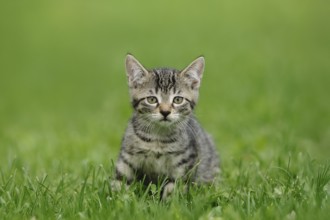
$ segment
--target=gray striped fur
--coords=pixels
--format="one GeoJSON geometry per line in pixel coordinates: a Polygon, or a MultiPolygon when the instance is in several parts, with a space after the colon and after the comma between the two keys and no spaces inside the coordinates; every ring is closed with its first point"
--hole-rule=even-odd
{"type": "Polygon", "coordinates": [[[119,181],[126,180],[127,184],[135,180],[143,180],[147,184],[151,182],[155,183],[163,178],[167,178],[169,183],[165,187],[163,197],[170,193],[174,187],[173,183],[179,179],[201,183],[212,183],[219,171],[219,167],[218,156],[213,142],[209,135],[203,130],[193,115],[193,111],[198,99],[198,92],[204,68],[204,57],[199,57],[186,68],[181,71],[169,68],[160,68],[151,70],[147,70],[131,55],[127,55],[126,60],[126,69],[132,105],[134,109],[134,113],[129,123],[123,138],[120,154],[116,166],[116,179],[119,181]],[[155,99],[147,98],[152,97],[157,99],[157,103],[149,103],[155,99]],[[180,100],[175,104],[174,99],[180,100]]]}

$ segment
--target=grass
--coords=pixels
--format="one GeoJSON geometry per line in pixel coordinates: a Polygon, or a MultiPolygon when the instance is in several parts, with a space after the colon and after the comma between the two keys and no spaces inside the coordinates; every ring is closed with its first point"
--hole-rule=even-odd
{"type": "Polygon", "coordinates": [[[328,60],[330,56],[328,3],[321,1],[283,1],[269,2],[255,0],[251,1],[221,1],[215,2],[171,1],[166,3],[141,1],[137,2],[120,1],[111,3],[105,2],[58,1],[54,3],[32,1],[28,3],[0,2],[0,219],[69,219],[73,218],[110,219],[328,219],[330,211],[329,193],[330,165],[330,104],[329,100],[330,66],[328,60]],[[124,69],[124,57],[127,52],[131,52],[148,67],[167,65],[182,68],[199,55],[204,54],[206,58],[206,69],[201,88],[196,114],[202,124],[214,136],[221,158],[222,178],[220,186],[193,188],[185,194],[180,185],[169,201],[159,202],[159,188],[153,185],[146,191],[137,182],[128,190],[112,193],[108,183],[119,149],[121,137],[131,113],[124,69]]]}
{"type": "Polygon", "coordinates": [[[167,201],[160,201],[159,188],[153,184],[146,190],[142,188],[139,183],[134,183],[129,190],[123,190],[119,192],[113,192],[109,189],[108,180],[110,163],[106,166],[89,163],[83,165],[71,172],[60,166],[54,170],[50,170],[51,174],[44,173],[37,176],[32,175],[28,170],[19,166],[19,161],[14,160],[6,172],[2,171],[1,184],[1,214],[3,218],[48,218],[65,219],[69,218],[116,219],[129,219],[133,218],[142,219],[212,219],[216,218],[231,219],[263,219],[267,218],[276,219],[326,219],[329,214],[328,192],[324,189],[330,179],[330,164],[324,165],[320,164],[306,155],[301,153],[285,162],[278,157],[276,162],[258,160],[245,164],[241,158],[228,163],[228,168],[224,167],[222,184],[218,187],[214,186],[198,188],[192,187],[188,193],[184,193],[181,185],[167,201]]]}

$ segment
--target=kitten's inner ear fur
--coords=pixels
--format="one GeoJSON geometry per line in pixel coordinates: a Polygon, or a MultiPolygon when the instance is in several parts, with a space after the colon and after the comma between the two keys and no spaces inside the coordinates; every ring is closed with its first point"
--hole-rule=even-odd
{"type": "Polygon", "coordinates": [[[185,78],[185,81],[190,88],[194,90],[196,90],[200,87],[200,83],[203,75],[205,63],[204,57],[199,57],[196,59],[182,71],[181,71],[180,75],[185,78]]]}
{"type": "Polygon", "coordinates": [[[137,87],[137,86],[142,84],[146,81],[146,77],[148,74],[148,72],[137,59],[133,56],[129,54],[126,57],[126,73],[128,80],[129,87],[137,87]]]}

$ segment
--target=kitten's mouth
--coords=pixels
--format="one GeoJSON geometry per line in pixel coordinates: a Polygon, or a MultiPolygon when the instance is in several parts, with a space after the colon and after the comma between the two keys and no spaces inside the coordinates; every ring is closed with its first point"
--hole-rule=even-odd
{"type": "Polygon", "coordinates": [[[167,118],[163,118],[159,120],[162,124],[167,124],[173,122],[169,119],[167,118]]]}

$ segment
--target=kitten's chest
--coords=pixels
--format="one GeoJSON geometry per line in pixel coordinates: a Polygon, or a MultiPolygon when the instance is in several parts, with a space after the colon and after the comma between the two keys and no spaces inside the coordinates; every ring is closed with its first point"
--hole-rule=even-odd
{"type": "Polygon", "coordinates": [[[144,172],[148,173],[152,173],[164,175],[168,175],[172,172],[173,168],[173,158],[169,155],[158,153],[153,152],[149,152],[138,158],[140,167],[144,172]]]}
{"type": "Polygon", "coordinates": [[[136,162],[138,167],[147,173],[151,173],[164,175],[171,176],[175,168],[175,164],[177,163],[178,157],[176,152],[181,152],[183,147],[178,143],[165,144],[154,142],[156,143],[143,143],[138,147],[139,149],[138,153],[134,155],[135,162],[136,162]]]}

